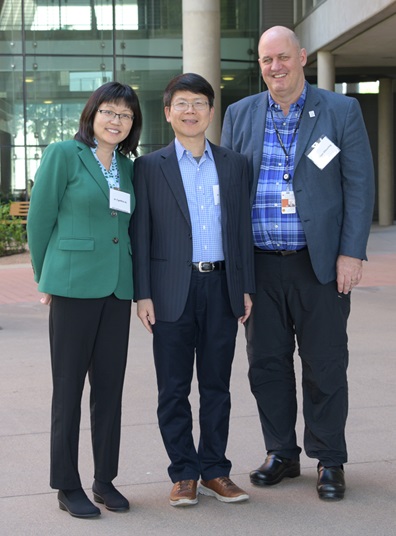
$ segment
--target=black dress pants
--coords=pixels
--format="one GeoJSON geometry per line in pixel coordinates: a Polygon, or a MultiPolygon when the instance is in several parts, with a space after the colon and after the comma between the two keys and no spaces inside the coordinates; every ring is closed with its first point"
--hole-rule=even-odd
{"type": "Polygon", "coordinates": [[[323,285],[318,282],[311,265],[308,250],[303,250],[293,255],[285,256],[262,253],[255,253],[256,294],[252,296],[253,304],[252,313],[246,324],[247,351],[249,362],[249,378],[252,392],[256,399],[267,451],[289,458],[298,459],[301,449],[297,444],[295,428],[297,412],[296,385],[293,357],[296,341],[302,364],[303,413],[305,425],[304,434],[304,445],[307,456],[318,459],[325,465],[340,465],[347,461],[345,430],[348,406],[347,370],[348,363],[347,322],[350,310],[350,295],[339,294],[335,282],[323,285]]]}
{"type": "Polygon", "coordinates": [[[113,295],[97,299],[78,299],[53,296],[50,308],[49,326],[53,385],[51,435],[51,465],[50,486],[55,489],[75,489],[81,486],[78,468],[78,451],[81,410],[81,399],[86,377],[88,372],[91,390],[90,394],[91,428],[94,463],[94,478],[104,482],[111,482],[117,474],[119,454],[121,423],[121,402],[127,355],[131,307],[131,300],[120,300],[113,295]]]}
{"type": "Polygon", "coordinates": [[[229,299],[225,272],[214,271],[209,273],[193,272],[190,289],[185,309],[180,319],[175,322],[156,321],[153,327],[153,345],[158,387],[158,417],[160,429],[166,450],[171,461],[168,471],[172,482],[189,479],[198,480],[200,475],[206,480],[229,475],[232,463],[225,456],[228,437],[230,410],[230,380],[238,323],[232,312],[229,299]],[[193,422],[189,397],[193,375],[195,354],[200,400],[199,416],[200,434],[198,449],[195,448],[192,432],[193,422]]]}

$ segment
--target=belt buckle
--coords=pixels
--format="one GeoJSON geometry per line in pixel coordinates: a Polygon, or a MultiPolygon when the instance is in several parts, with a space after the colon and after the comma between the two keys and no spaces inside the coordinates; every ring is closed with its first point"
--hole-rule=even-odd
{"type": "Polygon", "coordinates": [[[210,272],[214,270],[214,267],[215,269],[214,263],[207,261],[199,261],[198,264],[198,269],[200,273],[210,272]],[[209,265],[209,268],[204,268],[204,265],[209,265]]]}

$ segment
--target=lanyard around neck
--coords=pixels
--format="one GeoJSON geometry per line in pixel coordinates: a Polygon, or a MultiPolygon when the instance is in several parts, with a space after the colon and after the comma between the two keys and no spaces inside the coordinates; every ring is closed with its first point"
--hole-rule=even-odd
{"type": "Polygon", "coordinates": [[[275,122],[273,113],[272,106],[270,106],[270,111],[272,120],[277,138],[282,149],[285,155],[286,162],[285,167],[285,171],[283,175],[283,179],[288,182],[291,178],[291,175],[289,173],[289,161],[290,151],[298,131],[301,120],[302,114],[302,110],[301,110],[295,127],[293,131],[291,140],[287,151],[275,122]]]}

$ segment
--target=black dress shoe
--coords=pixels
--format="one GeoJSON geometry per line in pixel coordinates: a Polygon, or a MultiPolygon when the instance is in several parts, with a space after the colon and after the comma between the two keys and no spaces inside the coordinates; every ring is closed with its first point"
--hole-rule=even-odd
{"type": "Polygon", "coordinates": [[[346,487],[343,466],[326,467],[319,463],[318,466],[318,474],[317,489],[320,500],[342,500],[344,497],[346,487]]]}
{"type": "Polygon", "coordinates": [[[68,512],[71,516],[81,518],[90,518],[99,516],[101,513],[100,509],[95,506],[88,498],[82,488],[80,488],[73,490],[58,490],[58,500],[60,509],[68,512]]]}
{"type": "Polygon", "coordinates": [[[299,461],[281,457],[274,454],[269,454],[266,458],[265,462],[257,469],[250,473],[250,479],[251,483],[258,486],[271,485],[279,483],[284,477],[288,477],[292,478],[300,476],[300,465],[299,461]]]}
{"type": "Polygon", "coordinates": [[[120,512],[129,510],[129,503],[127,499],[116,489],[112,483],[103,483],[99,481],[95,480],[92,489],[95,501],[104,505],[108,510],[115,512],[120,512]]]}

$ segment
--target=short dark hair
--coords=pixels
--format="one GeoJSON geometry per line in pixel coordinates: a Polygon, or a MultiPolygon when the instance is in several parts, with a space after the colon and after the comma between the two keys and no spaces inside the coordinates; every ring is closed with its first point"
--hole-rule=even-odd
{"type": "Polygon", "coordinates": [[[130,108],[134,116],[132,127],[127,137],[118,145],[117,150],[126,155],[130,153],[137,157],[137,149],[142,127],[142,115],[138,98],[135,92],[130,86],[116,82],[109,82],[104,84],[94,91],[88,100],[81,114],[80,118],[79,129],[73,138],[84,143],[90,147],[95,147],[93,125],[95,116],[102,103],[125,103],[126,107],[130,108]]]}
{"type": "Polygon", "coordinates": [[[170,81],[164,91],[163,102],[165,107],[170,107],[173,96],[177,91],[189,91],[193,93],[206,95],[209,103],[209,107],[212,108],[214,103],[215,94],[212,86],[206,79],[199,75],[194,73],[185,73],[183,74],[179,74],[170,81]]]}

